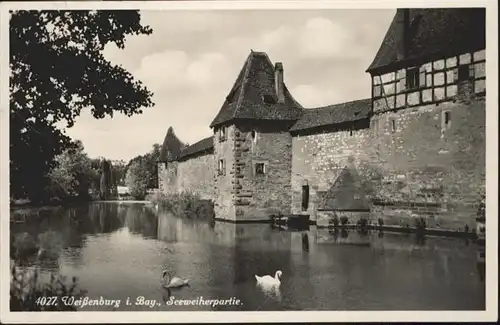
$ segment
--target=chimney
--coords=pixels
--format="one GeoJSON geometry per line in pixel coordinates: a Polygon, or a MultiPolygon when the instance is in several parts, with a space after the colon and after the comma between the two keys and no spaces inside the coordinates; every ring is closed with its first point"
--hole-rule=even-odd
{"type": "Polygon", "coordinates": [[[284,88],[283,65],[281,62],[277,62],[276,64],[275,62],[275,87],[277,98],[277,102],[280,103],[284,103],[285,101],[284,88]]]}
{"type": "Polygon", "coordinates": [[[397,60],[403,60],[407,55],[409,43],[409,36],[410,14],[410,9],[398,9],[397,12],[398,19],[397,22],[397,30],[398,32],[396,36],[397,56],[397,60]]]}

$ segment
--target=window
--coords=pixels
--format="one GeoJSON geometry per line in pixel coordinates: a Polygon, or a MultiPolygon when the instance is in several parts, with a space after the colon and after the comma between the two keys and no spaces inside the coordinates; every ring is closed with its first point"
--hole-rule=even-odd
{"type": "Polygon", "coordinates": [[[419,69],[417,68],[412,68],[407,70],[406,83],[406,87],[409,89],[414,89],[419,87],[420,83],[420,76],[419,69]]]}
{"type": "Polygon", "coordinates": [[[225,169],[224,160],[222,159],[219,160],[218,171],[218,175],[225,175],[225,169]]]}
{"type": "Polygon", "coordinates": [[[451,112],[447,111],[444,111],[443,114],[442,119],[442,124],[443,130],[450,129],[451,127],[451,112]]]}
{"type": "Polygon", "coordinates": [[[390,120],[391,124],[391,132],[394,133],[395,133],[397,129],[396,124],[396,120],[394,119],[392,119],[390,120]]]}
{"type": "Polygon", "coordinates": [[[266,173],[266,171],[265,164],[263,163],[256,163],[255,166],[255,174],[258,175],[262,175],[266,173]]]}
{"type": "Polygon", "coordinates": [[[251,133],[251,138],[253,143],[256,143],[257,141],[257,132],[254,130],[252,130],[251,133]]]}
{"type": "Polygon", "coordinates": [[[226,140],[226,127],[221,127],[219,130],[219,141],[221,142],[226,140]]]}
{"type": "Polygon", "coordinates": [[[371,122],[371,128],[374,132],[376,135],[378,132],[378,121],[374,119],[372,119],[371,122]]]}
{"type": "Polygon", "coordinates": [[[458,82],[470,80],[473,74],[471,72],[471,65],[467,64],[463,65],[460,65],[458,69],[458,82]]]}

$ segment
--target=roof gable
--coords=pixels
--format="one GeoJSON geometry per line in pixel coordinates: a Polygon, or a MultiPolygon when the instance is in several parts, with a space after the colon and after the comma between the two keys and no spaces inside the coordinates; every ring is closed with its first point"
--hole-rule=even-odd
{"type": "Polygon", "coordinates": [[[284,84],[284,95],[285,99],[284,103],[278,103],[276,99],[275,82],[275,73],[273,65],[266,53],[251,51],[244,64],[233,86],[219,112],[209,127],[214,127],[234,119],[280,120],[291,121],[298,119],[301,115],[302,107],[292,96],[284,84]]]}
{"type": "Polygon", "coordinates": [[[485,48],[485,8],[433,8],[431,9],[409,9],[409,29],[406,49],[407,53],[405,58],[398,60],[397,55],[397,42],[399,35],[403,35],[401,22],[404,9],[398,9],[377,53],[367,72],[376,72],[388,70],[395,65],[399,64],[404,66],[404,62],[430,60],[441,57],[456,55],[464,52],[481,50],[485,48]]]}

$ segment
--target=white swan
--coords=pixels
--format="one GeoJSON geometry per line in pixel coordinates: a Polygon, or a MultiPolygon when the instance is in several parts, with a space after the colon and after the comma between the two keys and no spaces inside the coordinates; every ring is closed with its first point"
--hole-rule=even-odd
{"type": "Polygon", "coordinates": [[[261,276],[255,275],[256,281],[257,279],[257,284],[264,286],[272,286],[279,287],[281,283],[280,278],[282,276],[282,272],[281,270],[277,270],[275,274],[274,279],[273,277],[269,275],[261,276]]]}
{"type": "Polygon", "coordinates": [[[162,275],[165,280],[166,277],[166,280],[164,286],[166,288],[175,288],[184,286],[189,285],[189,280],[187,279],[182,279],[178,277],[172,277],[169,281],[169,278],[165,276],[167,276],[167,271],[165,270],[162,275]]]}

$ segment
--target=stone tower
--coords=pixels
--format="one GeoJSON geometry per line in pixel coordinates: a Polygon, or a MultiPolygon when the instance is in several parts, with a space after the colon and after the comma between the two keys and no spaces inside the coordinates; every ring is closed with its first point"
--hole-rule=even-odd
{"type": "Polygon", "coordinates": [[[214,132],[214,154],[216,162],[216,174],[214,178],[214,197],[216,214],[218,218],[236,221],[251,221],[267,219],[269,215],[278,212],[289,213],[291,204],[291,176],[292,140],[289,129],[302,114],[302,107],[294,99],[285,85],[283,65],[279,63],[273,65],[266,53],[251,51],[223,105],[210,126],[214,132]]]}

